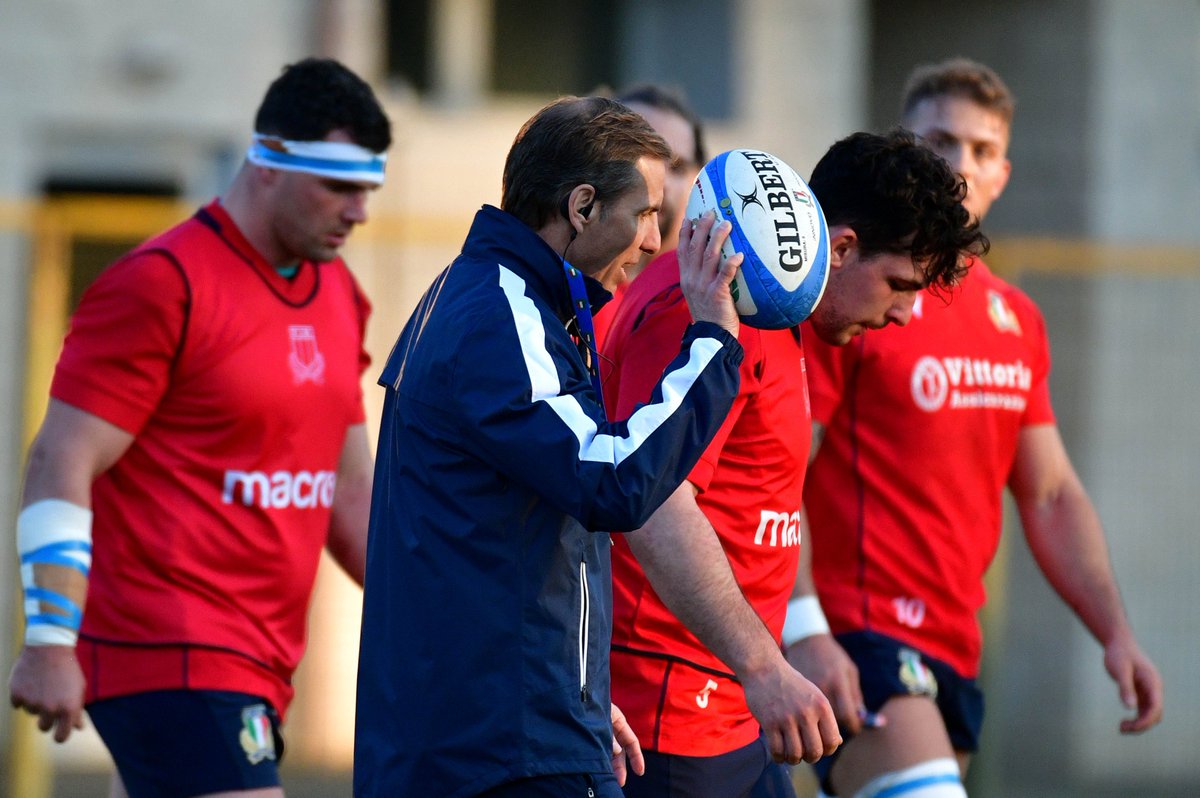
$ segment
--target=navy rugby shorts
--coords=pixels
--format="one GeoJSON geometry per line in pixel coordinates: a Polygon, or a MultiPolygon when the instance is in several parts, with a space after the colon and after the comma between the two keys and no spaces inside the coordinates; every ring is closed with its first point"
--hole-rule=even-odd
{"type": "MultiPolygon", "coordinates": [[[[975,680],[962,677],[946,663],[930,657],[895,639],[878,633],[864,631],[837,635],[836,639],[858,667],[864,702],[869,711],[878,712],[891,697],[909,695],[927,695],[935,700],[944,721],[950,741],[956,750],[970,752],[977,751],[984,712],[984,697],[975,680]]],[[[823,784],[827,784],[828,774],[838,754],[822,758],[814,767],[823,784]]]]}
{"type": "Polygon", "coordinates": [[[130,798],[185,796],[280,786],[278,763],[284,751],[277,711],[262,698],[237,692],[200,690],[168,690],[147,692],[101,700],[86,706],[92,723],[109,750],[130,798]]]}
{"type": "Polygon", "coordinates": [[[700,757],[666,754],[645,749],[646,771],[644,776],[629,774],[624,790],[626,798],[795,798],[788,768],[773,761],[764,738],[760,736],[748,745],[721,755],[700,757]]]}

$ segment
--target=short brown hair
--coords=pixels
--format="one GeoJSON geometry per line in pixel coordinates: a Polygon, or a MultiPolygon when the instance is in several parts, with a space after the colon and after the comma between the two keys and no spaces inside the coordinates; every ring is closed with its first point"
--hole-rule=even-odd
{"type": "Polygon", "coordinates": [[[549,221],[575,187],[585,183],[593,186],[599,199],[616,198],[641,179],[636,166],[638,160],[646,156],[670,162],[670,149],[643,117],[614,100],[593,96],[560,98],[541,109],[519,131],[507,156],[503,176],[501,208],[537,230],[549,221]]]}
{"type": "Polygon", "coordinates": [[[906,119],[919,103],[926,99],[944,96],[953,96],[965,98],[1001,117],[1006,125],[1011,125],[1015,109],[1015,99],[1007,86],[995,71],[985,65],[966,58],[956,57],[937,63],[919,66],[911,73],[904,89],[901,110],[902,119],[906,119]]]}

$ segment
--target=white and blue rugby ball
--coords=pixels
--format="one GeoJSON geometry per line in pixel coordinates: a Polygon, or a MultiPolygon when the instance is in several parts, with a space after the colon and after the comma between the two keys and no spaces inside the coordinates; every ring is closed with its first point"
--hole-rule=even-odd
{"type": "Polygon", "coordinates": [[[737,148],[714,157],[699,173],[688,201],[687,217],[694,220],[710,209],[734,226],[723,247],[724,258],[741,251],[745,257],[731,285],[737,311],[744,324],[763,329],[783,329],[796,325],[810,315],[823,295],[829,272],[829,233],[820,204],[799,175],[785,162],[763,151],[737,148]]]}

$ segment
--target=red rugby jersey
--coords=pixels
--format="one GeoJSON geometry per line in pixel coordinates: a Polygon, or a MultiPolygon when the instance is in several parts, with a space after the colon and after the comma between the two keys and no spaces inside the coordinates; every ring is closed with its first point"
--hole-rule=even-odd
{"type": "MultiPolygon", "coordinates": [[[[781,631],[799,555],[799,512],[811,432],[803,354],[797,330],[766,331],[742,326],[738,337],[745,350],[739,394],[726,421],[688,478],[700,490],[697,502],[717,532],[744,595],[778,639],[781,631]]],[[[654,592],[624,539],[616,534],[612,553],[614,596],[612,695],[645,747],[666,753],[696,756],[719,755],[748,744],[759,735],[759,727],[746,705],[744,693],[726,666],[690,633],[654,592]]],[[[605,396],[612,418],[625,418],[647,398],[666,364],[675,356],[690,315],[678,284],[678,263],[674,251],[657,258],[629,286],[608,333],[605,396]]]]}
{"type": "Polygon", "coordinates": [[[343,262],[303,263],[293,280],[283,279],[248,243],[216,201],[185,222],[146,243],[104,271],[86,293],[72,321],[50,392],[55,398],[107,420],[136,436],[131,448],[93,487],[94,551],[87,604],[78,648],[92,700],[156,688],[224,689],[261,694],[283,713],[292,695],[290,679],[304,648],[306,612],[320,553],[327,536],[337,468],[347,428],[364,420],[360,376],[369,361],[361,344],[369,306],[343,262]]]}
{"type": "Polygon", "coordinates": [[[824,610],[835,633],[868,629],[896,637],[947,663],[967,678],[977,675],[981,642],[976,614],[985,600],[982,577],[996,550],[1001,526],[1002,494],[1012,468],[1021,427],[1054,422],[1047,382],[1050,360],[1044,320],[1033,302],[1021,291],[997,278],[978,259],[950,298],[922,293],[909,326],[869,331],[842,348],[827,346],[804,326],[814,419],[827,427],[816,458],[810,466],[804,498],[811,527],[814,578],[824,610]]]}

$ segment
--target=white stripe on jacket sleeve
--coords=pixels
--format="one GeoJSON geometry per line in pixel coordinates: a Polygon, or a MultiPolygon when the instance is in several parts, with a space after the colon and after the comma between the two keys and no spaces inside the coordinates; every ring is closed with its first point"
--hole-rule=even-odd
{"type": "Polygon", "coordinates": [[[523,358],[532,388],[532,400],[545,402],[572,431],[579,443],[579,457],[582,461],[611,463],[616,467],[635,452],[680,406],[685,396],[705,368],[720,351],[722,345],[717,339],[703,338],[693,342],[686,365],[674,371],[662,383],[662,401],[641,406],[628,420],[626,436],[620,437],[598,433],[596,421],[587,415],[575,396],[561,393],[561,385],[553,359],[545,345],[546,336],[540,312],[534,303],[525,293],[525,281],[508,269],[500,265],[500,285],[508,301],[514,320],[523,358]]]}

